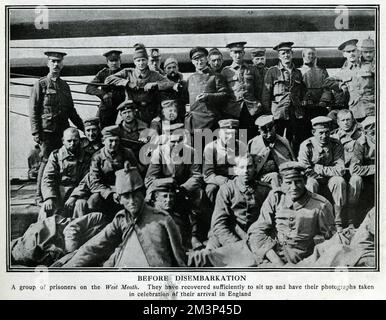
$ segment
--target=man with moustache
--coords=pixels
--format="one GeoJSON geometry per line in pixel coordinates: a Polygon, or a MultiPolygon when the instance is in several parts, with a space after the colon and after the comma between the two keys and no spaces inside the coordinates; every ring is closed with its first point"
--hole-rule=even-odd
{"type": "Polygon", "coordinates": [[[231,96],[223,112],[231,117],[240,120],[240,129],[248,129],[248,140],[257,135],[257,131],[254,124],[257,117],[263,113],[263,109],[260,102],[261,96],[259,85],[259,75],[256,68],[246,64],[244,60],[245,52],[244,45],[245,47],[246,42],[238,42],[228,44],[227,47],[230,51],[230,55],[232,59],[232,65],[224,67],[221,73],[224,77],[230,90],[231,96]]]}
{"type": "Polygon", "coordinates": [[[63,134],[63,146],[59,149],[53,151],[49,157],[42,178],[42,193],[44,201],[39,214],[39,220],[43,220],[57,212],[66,217],[72,217],[75,201],[76,199],[70,197],[71,193],[87,173],[90,165],[91,155],[84,150],[81,146],[79,133],[76,128],[70,127],[65,130],[63,134]]]}
{"type": "Polygon", "coordinates": [[[266,49],[264,48],[255,48],[251,50],[252,65],[256,68],[256,69],[259,75],[259,89],[261,94],[263,89],[264,83],[264,79],[266,74],[268,70],[268,67],[266,67],[266,49]]]}
{"type": "Polygon", "coordinates": [[[220,74],[216,73],[208,67],[207,61],[208,51],[202,47],[196,47],[190,50],[190,58],[195,68],[195,72],[189,77],[187,81],[189,96],[190,111],[189,111],[185,120],[185,126],[192,134],[194,130],[208,129],[212,130],[217,127],[217,122],[222,116],[223,106],[228,96],[228,91],[225,80],[220,74]]]}
{"type": "Polygon", "coordinates": [[[323,194],[327,192],[331,194],[334,204],[335,224],[338,231],[342,231],[343,219],[341,214],[343,208],[346,204],[347,196],[347,185],[344,176],[347,170],[344,161],[344,150],[341,142],[329,136],[332,119],[324,116],[320,116],[312,119],[312,131],[313,137],[306,140],[301,144],[299,152],[298,161],[306,168],[307,184],[307,189],[315,193],[319,193],[323,194]]]}
{"type": "Polygon", "coordinates": [[[149,59],[145,46],[142,44],[136,44],[134,47],[133,61],[134,59],[135,68],[126,68],[112,75],[108,76],[105,80],[105,84],[120,87],[124,87],[126,91],[127,99],[133,100],[137,107],[138,111],[138,119],[139,119],[149,125],[152,119],[153,119],[158,115],[159,107],[159,92],[173,88],[177,92],[179,85],[169,80],[156,71],[150,70],[148,63],[149,59]]]}
{"type": "Polygon", "coordinates": [[[218,48],[213,48],[209,50],[208,55],[208,63],[211,69],[215,72],[219,73],[222,71],[223,61],[223,56],[221,52],[218,48]]]}
{"type": "Polygon", "coordinates": [[[260,132],[260,134],[248,142],[248,152],[256,156],[256,170],[258,174],[258,180],[269,185],[274,189],[280,186],[279,171],[279,167],[283,162],[292,161],[296,160],[288,140],[276,134],[276,130],[273,115],[263,115],[256,120],[256,124],[260,132]]]}
{"type": "Polygon", "coordinates": [[[162,71],[161,64],[161,55],[158,48],[152,48],[151,50],[150,48],[149,61],[149,69],[157,72],[164,76],[165,76],[165,73],[163,69],[162,71]]]}
{"type": "Polygon", "coordinates": [[[248,233],[247,245],[254,254],[257,265],[268,267],[281,267],[288,263],[297,263],[312,254],[315,245],[314,237],[317,236],[327,239],[331,238],[335,230],[333,212],[331,204],[328,200],[321,196],[307,190],[305,172],[306,168],[297,162],[290,161],[282,164],[279,169],[283,181],[281,189],[272,190],[264,202],[262,206],[260,215],[255,223],[249,228],[248,233]]]}
{"type": "Polygon", "coordinates": [[[116,50],[111,50],[103,54],[106,58],[106,62],[107,66],[98,72],[91,82],[91,84],[86,85],[86,93],[99,97],[101,101],[99,107],[98,115],[100,119],[100,123],[101,129],[107,126],[114,125],[118,114],[117,107],[125,98],[125,92],[123,88],[103,85],[107,77],[116,73],[122,70],[121,65],[121,57],[122,51],[116,50]]]}
{"type": "Polygon", "coordinates": [[[189,101],[189,96],[187,86],[187,82],[183,79],[183,74],[179,72],[178,62],[176,58],[171,56],[165,60],[164,65],[164,69],[166,77],[171,81],[178,85],[178,92],[172,89],[163,92],[161,100],[168,99],[172,99],[177,100],[178,106],[178,115],[179,121],[183,122],[186,113],[185,106],[189,101]]]}
{"type": "Polygon", "coordinates": [[[48,51],[44,53],[48,59],[47,64],[49,71],[47,76],[39,79],[34,85],[32,89],[29,104],[29,110],[31,126],[31,131],[34,141],[40,145],[41,153],[41,160],[37,179],[36,202],[39,203],[42,201],[41,188],[41,182],[44,170],[49,156],[53,150],[58,149],[62,146],[62,142],[61,138],[65,129],[69,127],[69,120],[80,130],[84,130],[83,123],[74,106],[69,85],[59,77],[64,65],[63,60],[67,53],[61,52],[48,51]]]}
{"type": "Polygon", "coordinates": [[[373,68],[374,73],[375,71],[375,44],[374,40],[370,38],[370,35],[368,38],[363,40],[361,43],[360,47],[361,55],[361,63],[364,64],[370,64],[373,68]]]}
{"type": "Polygon", "coordinates": [[[140,267],[144,268],[153,267],[186,267],[186,255],[182,245],[182,241],[179,230],[172,217],[164,211],[157,210],[147,205],[144,201],[144,186],[143,181],[137,169],[127,167],[116,172],[115,188],[118,196],[118,200],[123,209],[116,214],[112,222],[105,227],[101,232],[84,244],[68,262],[62,266],[66,268],[79,267],[104,267],[127,268],[140,267]]]}
{"type": "Polygon", "coordinates": [[[221,186],[217,195],[216,202],[212,218],[209,234],[209,239],[206,248],[213,249],[234,243],[242,239],[246,239],[248,229],[257,219],[260,213],[261,207],[270,190],[268,186],[264,185],[257,181],[256,172],[256,156],[248,154],[249,155],[239,156],[235,158],[236,163],[235,168],[235,172],[236,178],[227,182],[221,186]]]}
{"type": "Polygon", "coordinates": [[[305,107],[304,98],[306,90],[300,70],[296,69],[293,63],[293,49],[292,51],[293,42],[283,42],[272,48],[278,52],[279,62],[276,66],[271,67],[266,73],[262,95],[262,103],[266,113],[270,113],[274,116],[276,128],[278,134],[287,138],[292,145],[295,153],[297,153],[300,143],[309,136],[304,128],[306,128],[305,107]]]}

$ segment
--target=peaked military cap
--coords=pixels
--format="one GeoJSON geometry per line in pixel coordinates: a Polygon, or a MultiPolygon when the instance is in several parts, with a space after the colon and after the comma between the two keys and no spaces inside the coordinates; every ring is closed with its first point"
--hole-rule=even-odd
{"type": "Polygon", "coordinates": [[[351,51],[357,48],[358,39],[352,39],[347,41],[346,41],[341,44],[338,48],[338,50],[343,51],[351,51]]]}
{"type": "Polygon", "coordinates": [[[255,48],[251,50],[251,56],[254,57],[258,57],[265,56],[266,50],[265,48],[255,48]]]}
{"type": "Polygon", "coordinates": [[[84,125],[84,127],[95,125],[95,126],[99,126],[100,121],[98,117],[91,117],[87,118],[83,121],[84,125]]]}
{"type": "Polygon", "coordinates": [[[155,179],[152,185],[153,192],[154,191],[174,192],[175,192],[177,187],[175,181],[172,177],[167,177],[169,178],[163,178],[155,179]]]}
{"type": "Polygon", "coordinates": [[[233,119],[224,119],[219,121],[218,120],[219,127],[222,128],[226,128],[230,129],[239,128],[239,120],[233,119]]]}
{"type": "Polygon", "coordinates": [[[107,52],[102,55],[105,56],[107,60],[111,61],[115,61],[119,60],[120,56],[122,53],[122,51],[116,50],[111,50],[107,52]]]}
{"type": "Polygon", "coordinates": [[[262,127],[274,122],[274,118],[273,115],[262,115],[256,119],[255,124],[260,127],[262,127]]]}
{"type": "Polygon", "coordinates": [[[64,52],[52,51],[47,51],[43,53],[50,59],[55,60],[61,60],[68,54],[64,52]]]}
{"type": "Polygon", "coordinates": [[[138,170],[136,167],[131,167],[125,162],[125,168],[115,172],[116,178],[115,186],[117,194],[122,195],[122,194],[134,192],[144,187],[144,183],[138,170]]]}
{"type": "Polygon", "coordinates": [[[102,132],[103,138],[111,137],[115,136],[119,136],[120,130],[118,125],[111,125],[113,126],[108,126],[104,128],[103,128],[102,132]]]}
{"type": "Polygon", "coordinates": [[[320,116],[316,117],[311,120],[312,126],[314,128],[329,128],[331,124],[332,120],[330,117],[324,116],[320,116]]]}
{"type": "Polygon", "coordinates": [[[364,129],[373,125],[375,125],[375,116],[369,116],[367,117],[360,123],[363,129],[364,129]]]}
{"type": "Polygon", "coordinates": [[[195,47],[190,50],[190,54],[189,55],[191,60],[195,59],[202,56],[208,56],[208,52],[206,48],[202,47],[195,47]]]}
{"type": "Polygon", "coordinates": [[[279,166],[279,171],[282,176],[282,177],[287,178],[299,177],[299,176],[303,177],[306,168],[301,164],[299,162],[293,161],[289,161],[284,163],[279,166]]]}
{"type": "Polygon", "coordinates": [[[129,109],[135,109],[136,107],[136,106],[133,100],[129,99],[130,100],[126,100],[121,103],[117,108],[118,111],[121,111],[129,109]]]}
{"type": "Polygon", "coordinates": [[[161,56],[159,52],[159,49],[157,48],[154,48],[150,49],[150,56],[149,54],[150,59],[154,60],[158,60],[162,57],[161,56]]]}
{"type": "Polygon", "coordinates": [[[280,43],[274,47],[273,46],[273,50],[277,51],[284,50],[291,50],[293,45],[295,44],[292,42],[282,42],[280,43]]]}
{"type": "Polygon", "coordinates": [[[246,44],[248,43],[246,42],[232,42],[234,43],[230,43],[225,46],[232,51],[239,51],[244,50],[245,43],[246,44]]]}

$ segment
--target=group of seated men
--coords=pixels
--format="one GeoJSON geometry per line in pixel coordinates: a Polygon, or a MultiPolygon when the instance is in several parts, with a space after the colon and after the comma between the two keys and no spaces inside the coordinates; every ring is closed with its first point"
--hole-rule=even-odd
{"type": "MultiPolygon", "coordinates": [[[[37,224],[46,228],[48,219],[55,224],[63,220],[51,218],[61,216],[71,221],[62,232],[59,259],[53,266],[76,267],[167,267],[192,265],[201,266],[209,255],[214,262],[220,255],[224,261],[238,261],[238,266],[248,265],[273,266],[295,265],[311,255],[317,243],[358,227],[364,218],[357,209],[363,191],[374,188],[375,166],[375,132],[374,101],[357,105],[349,104],[351,80],[328,76],[321,80],[329,84],[316,89],[315,83],[307,90],[308,73],[323,74],[327,72],[315,64],[315,50],[304,50],[305,74],[292,64],[292,42],[285,42],[276,46],[279,56],[279,64],[268,69],[247,64],[244,60],[244,42],[227,44],[233,63],[219,72],[208,65],[208,51],[201,47],[192,48],[190,57],[196,69],[186,82],[178,71],[178,61],[172,57],[165,60],[164,72],[149,69],[147,48],[140,44],[136,45],[133,57],[135,68],[120,68],[120,52],[110,51],[106,53],[108,67],[102,70],[87,87],[102,99],[98,116],[82,121],[74,108],[68,86],[60,77],[65,53],[47,52],[50,74],[38,81],[32,91],[30,104],[32,131],[35,141],[41,145],[42,161],[37,182],[43,200],[37,224]],[[329,106],[321,97],[327,93],[333,96],[348,95],[344,108],[331,100],[329,106]],[[75,245],[68,245],[68,237],[84,239],[75,245]],[[69,127],[68,119],[77,127],[69,127]]],[[[357,40],[350,40],[339,46],[347,55],[347,63],[342,69],[352,68],[353,63],[350,59],[354,46],[357,77],[374,79],[374,65],[362,60],[356,47],[357,40]]],[[[13,242],[15,264],[21,263],[23,238],[13,242]]],[[[264,57],[264,49],[254,50],[256,57],[264,57]]],[[[151,58],[159,57],[159,50],[151,51],[151,58]]],[[[221,55],[220,51],[214,48],[209,52],[221,55]]]]}

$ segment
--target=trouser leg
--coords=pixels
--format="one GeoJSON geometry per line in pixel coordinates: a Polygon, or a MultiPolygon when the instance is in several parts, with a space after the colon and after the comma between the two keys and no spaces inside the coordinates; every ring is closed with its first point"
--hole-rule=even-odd
{"type": "Polygon", "coordinates": [[[358,210],[359,199],[362,191],[363,189],[363,181],[362,177],[355,175],[354,175],[350,177],[348,185],[348,194],[347,205],[348,221],[349,225],[355,225],[357,219],[356,218],[356,214],[358,210]]]}
{"type": "Polygon", "coordinates": [[[310,192],[317,193],[319,192],[319,182],[314,178],[309,177],[307,178],[306,187],[310,192]]]}
{"type": "Polygon", "coordinates": [[[346,203],[347,199],[347,186],[345,181],[343,177],[334,176],[329,179],[328,183],[328,187],[332,195],[333,201],[334,201],[335,217],[335,224],[338,226],[342,226],[343,223],[341,214],[342,210],[342,209],[346,203]]]}
{"type": "Polygon", "coordinates": [[[219,186],[214,184],[207,184],[206,189],[205,188],[206,195],[209,200],[212,207],[214,207],[217,194],[218,190],[219,190],[219,186]]]}

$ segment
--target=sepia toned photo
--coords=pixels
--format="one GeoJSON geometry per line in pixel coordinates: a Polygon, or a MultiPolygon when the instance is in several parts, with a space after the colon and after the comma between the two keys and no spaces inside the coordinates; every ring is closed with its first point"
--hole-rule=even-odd
{"type": "Polygon", "coordinates": [[[6,103],[5,136],[7,211],[3,221],[7,226],[6,272],[31,272],[42,266],[53,272],[87,271],[100,272],[165,270],[169,272],[222,271],[268,272],[273,271],[379,271],[379,84],[380,26],[378,5],[226,6],[6,6],[6,103]]]}

